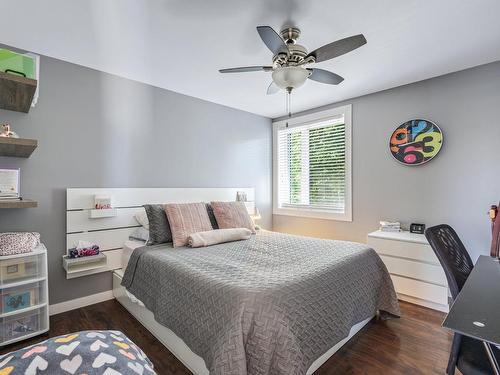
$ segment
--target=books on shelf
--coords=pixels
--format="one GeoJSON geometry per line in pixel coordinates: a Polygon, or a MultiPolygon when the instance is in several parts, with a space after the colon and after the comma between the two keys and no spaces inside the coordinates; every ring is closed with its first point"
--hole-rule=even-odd
{"type": "Polygon", "coordinates": [[[400,232],[401,230],[401,226],[400,222],[394,222],[384,221],[380,221],[380,229],[381,231],[390,232],[400,232]]]}

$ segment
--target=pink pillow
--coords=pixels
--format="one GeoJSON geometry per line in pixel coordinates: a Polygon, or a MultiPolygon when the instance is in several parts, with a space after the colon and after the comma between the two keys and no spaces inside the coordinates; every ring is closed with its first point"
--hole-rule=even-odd
{"type": "Polygon", "coordinates": [[[187,203],[183,204],[166,204],[164,208],[169,222],[173,240],[173,246],[175,247],[186,246],[188,242],[188,236],[194,233],[212,230],[212,227],[205,203],[187,203]]]}
{"type": "Polygon", "coordinates": [[[215,218],[220,229],[237,228],[246,228],[252,231],[252,233],[255,233],[255,226],[253,221],[249,215],[246,207],[243,202],[211,202],[215,218]]]}

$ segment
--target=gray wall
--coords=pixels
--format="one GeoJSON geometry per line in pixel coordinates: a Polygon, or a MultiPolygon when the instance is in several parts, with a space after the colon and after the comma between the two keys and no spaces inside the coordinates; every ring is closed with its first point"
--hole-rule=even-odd
{"type": "Polygon", "coordinates": [[[456,229],[474,259],[481,254],[488,254],[491,235],[487,212],[490,205],[499,202],[500,194],[500,61],[479,67],[361,97],[319,109],[351,103],[353,112],[353,222],[342,222],[273,215],[274,230],[320,237],[365,242],[367,233],[376,229],[380,219],[393,219],[405,222],[423,222],[429,226],[441,223],[448,223],[456,229]],[[444,143],[440,154],[426,165],[415,167],[404,166],[394,160],[388,150],[389,137],[398,125],[412,118],[424,118],[437,122],[444,134],[444,143]]]}
{"type": "Polygon", "coordinates": [[[7,121],[21,137],[39,139],[39,147],[29,159],[0,158],[0,167],[21,167],[21,187],[23,196],[39,200],[39,209],[0,210],[0,231],[38,231],[49,252],[49,277],[50,303],[56,303],[111,289],[111,275],[107,273],[67,281],[61,265],[61,257],[65,251],[65,189],[69,187],[219,187],[252,186],[256,188],[257,205],[263,215],[262,226],[271,228],[271,120],[262,117],[124,79],[42,56],[41,65],[40,98],[37,106],[27,114],[0,110],[0,123],[7,121]]]}

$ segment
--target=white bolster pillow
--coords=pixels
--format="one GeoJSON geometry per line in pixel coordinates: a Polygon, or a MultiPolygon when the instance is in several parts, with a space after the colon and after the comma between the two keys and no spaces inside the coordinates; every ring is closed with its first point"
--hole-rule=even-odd
{"type": "Polygon", "coordinates": [[[220,229],[200,232],[194,233],[188,236],[188,245],[193,248],[209,246],[222,243],[235,241],[249,239],[252,233],[249,229],[245,228],[232,228],[228,229],[220,229]]]}

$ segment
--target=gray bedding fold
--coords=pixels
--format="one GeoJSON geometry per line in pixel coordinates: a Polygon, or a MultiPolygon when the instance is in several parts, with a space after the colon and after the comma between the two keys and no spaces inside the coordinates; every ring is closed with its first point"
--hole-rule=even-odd
{"type": "Polygon", "coordinates": [[[192,350],[203,358],[211,374],[305,374],[312,362],[345,337],[353,325],[373,315],[380,310],[396,316],[400,314],[396,295],[388,273],[377,253],[365,245],[349,242],[325,240],[268,232],[261,232],[247,240],[214,245],[203,249],[175,248],[161,245],[141,248],[134,251],[121,283],[154,313],[156,320],[176,333],[192,350]]]}

